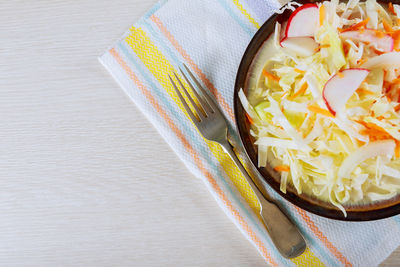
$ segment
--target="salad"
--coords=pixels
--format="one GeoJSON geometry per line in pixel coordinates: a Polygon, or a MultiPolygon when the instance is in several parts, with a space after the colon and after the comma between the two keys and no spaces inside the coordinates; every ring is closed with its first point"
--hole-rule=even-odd
{"type": "Polygon", "coordinates": [[[268,40],[274,48],[258,75],[258,84],[248,89],[247,97],[241,89],[239,96],[251,126],[250,134],[254,137],[258,152],[258,167],[272,166],[276,172],[280,174],[280,190],[286,193],[288,183],[300,194],[306,194],[331,203],[341,210],[346,217],[345,205],[360,205],[392,198],[400,193],[400,12],[400,6],[390,3],[384,6],[373,0],[362,2],[358,0],[351,0],[344,4],[334,0],[315,4],[291,5],[286,8],[294,10],[286,23],[276,23],[274,34],[268,40]]]}

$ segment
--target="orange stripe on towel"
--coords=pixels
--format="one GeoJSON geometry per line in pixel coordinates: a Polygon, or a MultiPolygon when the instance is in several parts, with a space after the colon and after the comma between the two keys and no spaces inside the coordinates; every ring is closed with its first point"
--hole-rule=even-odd
{"type": "Polygon", "coordinates": [[[150,18],[173,46],[181,55],[185,59],[187,63],[194,71],[206,86],[215,96],[223,108],[228,114],[233,121],[234,117],[233,111],[225,100],[221,94],[215,87],[212,83],[202,71],[196,64],[189,55],[182,47],[170,32],[166,28],[158,17],[153,14],[150,18]]]}
{"type": "MultiPolygon", "coordinates": [[[[163,24],[161,20],[157,16],[153,15],[150,18],[164,35],[169,41],[172,45],[180,54],[186,61],[187,63],[198,76],[211,92],[213,92],[216,97],[223,108],[229,115],[232,119],[234,118],[233,111],[223,98],[223,97],[214,86],[202,71],[191,58],[174,37],[163,24]]],[[[322,237],[326,238],[323,234],[322,237]]]]}
{"type": "Polygon", "coordinates": [[[245,221],[226,196],[206,168],[204,167],[202,162],[193,148],[182,133],[178,128],[173,121],[162,108],[146,87],[142,84],[133,71],[121,57],[113,47],[111,50],[110,48],[110,53],[143,94],[172,130],[188,151],[192,157],[194,161],[216,193],[225,206],[235,218],[242,228],[249,236],[260,250],[262,254],[271,266],[278,266],[269,253],[266,248],[260,240],[245,221]]]}
{"type": "Polygon", "coordinates": [[[320,230],[306,213],[305,211],[300,208],[296,207],[295,207],[298,212],[306,223],[310,229],[320,240],[336,258],[346,266],[352,266],[352,265],[344,255],[336,248],[320,230]]]}

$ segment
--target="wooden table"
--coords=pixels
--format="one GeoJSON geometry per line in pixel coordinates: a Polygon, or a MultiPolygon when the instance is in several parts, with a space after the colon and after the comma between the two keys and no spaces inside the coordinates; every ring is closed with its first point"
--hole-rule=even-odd
{"type": "MultiPolygon", "coordinates": [[[[124,94],[96,59],[109,45],[120,37],[128,27],[156,2],[155,0],[75,1],[37,1],[1,1],[0,6],[0,178],[0,266],[188,266],[265,266],[263,259],[222,212],[201,181],[192,176],[149,123],[124,94]]],[[[400,260],[400,254],[398,249],[383,266],[395,266],[400,260]]]]}

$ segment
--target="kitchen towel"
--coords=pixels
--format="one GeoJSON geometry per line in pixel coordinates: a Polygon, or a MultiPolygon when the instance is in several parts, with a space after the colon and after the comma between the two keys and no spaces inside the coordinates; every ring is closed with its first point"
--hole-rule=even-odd
{"type": "MultiPolygon", "coordinates": [[[[250,40],[262,23],[281,5],[273,0],[169,0],[159,2],[124,34],[122,38],[101,56],[100,60],[126,93],[153,124],[161,135],[191,171],[204,182],[222,209],[271,266],[376,266],[386,258],[400,243],[400,216],[372,222],[359,222],[355,223],[330,220],[314,215],[292,205],[270,189],[271,194],[290,215],[305,237],[309,247],[303,255],[291,260],[284,259],[275,248],[257,214],[258,206],[254,195],[239,171],[230,159],[217,144],[204,140],[191,122],[173,89],[168,77],[174,72],[178,72],[182,63],[186,64],[197,77],[215,96],[231,124],[231,129],[235,127],[233,117],[233,91],[236,72],[242,56],[250,40]]],[[[231,130],[232,141],[238,145],[236,133],[231,130]]]]}

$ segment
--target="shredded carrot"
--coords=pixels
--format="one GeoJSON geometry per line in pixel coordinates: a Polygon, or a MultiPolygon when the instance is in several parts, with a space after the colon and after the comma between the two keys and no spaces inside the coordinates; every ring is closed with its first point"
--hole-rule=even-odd
{"type": "MultiPolygon", "coordinates": [[[[362,134],[366,134],[370,136],[380,137],[387,136],[389,135],[383,130],[378,129],[374,128],[368,128],[366,125],[367,129],[363,129],[363,130],[359,132],[362,134]]],[[[372,123],[373,127],[377,127],[377,126],[373,124],[372,123]]]]}
{"type": "Polygon", "coordinates": [[[398,104],[398,105],[394,107],[395,112],[398,112],[400,109],[400,104],[398,104]]]}
{"type": "Polygon", "coordinates": [[[306,72],[297,68],[294,68],[294,71],[298,73],[303,74],[306,72]]]}
{"type": "Polygon", "coordinates": [[[343,78],[344,76],[345,75],[341,72],[338,72],[337,75],[339,78],[343,78]]]}
{"type": "MultiPolygon", "coordinates": [[[[393,48],[397,51],[399,50],[400,44],[400,30],[396,30],[396,31],[391,32],[391,34],[390,34],[394,41],[394,43],[393,48]]],[[[400,23],[399,24],[400,26],[400,23]]]]}
{"type": "Polygon", "coordinates": [[[386,36],[387,35],[383,32],[380,31],[376,32],[376,34],[378,38],[382,38],[386,36]]]}
{"type": "Polygon", "coordinates": [[[287,99],[291,100],[295,99],[298,96],[304,93],[308,87],[307,83],[304,83],[298,91],[287,99]]]}
{"type": "Polygon", "coordinates": [[[369,90],[361,88],[360,88],[355,91],[359,94],[361,94],[374,95],[375,93],[369,90]]]}
{"type": "MultiPolygon", "coordinates": [[[[384,93],[388,93],[390,91],[391,83],[387,82],[388,81],[383,81],[383,85],[384,93]]],[[[385,77],[386,75],[386,71],[384,75],[385,77]]]]}
{"type": "Polygon", "coordinates": [[[395,11],[392,3],[390,2],[389,1],[388,8],[389,10],[392,14],[397,16],[396,12],[395,11]]]}
{"type": "Polygon", "coordinates": [[[370,140],[371,141],[375,141],[382,140],[393,139],[390,135],[386,134],[382,134],[382,133],[375,131],[371,130],[361,134],[368,135],[370,140]]]}
{"type": "Polygon", "coordinates": [[[325,45],[320,45],[313,51],[317,52],[321,50],[320,49],[324,48],[328,48],[331,46],[328,44],[323,44],[325,45]]]}
{"type": "Polygon", "coordinates": [[[325,19],[325,6],[323,5],[321,5],[319,9],[319,22],[320,26],[322,26],[325,19]]]}
{"type": "Polygon", "coordinates": [[[382,20],[383,26],[386,32],[392,32],[393,30],[391,26],[389,24],[385,19],[382,20]]]}
{"type": "Polygon", "coordinates": [[[391,32],[392,37],[397,38],[398,38],[398,35],[400,35],[400,30],[395,30],[391,32]]]}
{"type": "Polygon", "coordinates": [[[338,31],[341,32],[351,31],[358,30],[364,28],[365,28],[365,27],[369,21],[370,19],[368,16],[366,19],[358,23],[352,25],[345,29],[338,28],[338,31]]]}
{"type": "Polygon", "coordinates": [[[378,38],[382,38],[386,36],[385,32],[380,31],[378,30],[374,30],[375,34],[378,38]]]}
{"type": "Polygon", "coordinates": [[[254,123],[254,122],[252,118],[246,113],[245,112],[246,117],[251,125],[252,124],[254,123]]]}
{"type": "Polygon", "coordinates": [[[400,19],[398,17],[396,21],[398,26],[399,24],[400,26],[400,19]]]}
{"type": "Polygon", "coordinates": [[[282,94],[281,98],[284,98],[289,92],[290,91],[286,91],[282,94]]]}
{"type": "Polygon", "coordinates": [[[380,51],[376,49],[373,47],[372,48],[377,55],[381,55],[385,53],[385,52],[380,51]]]}
{"type": "MultiPolygon", "coordinates": [[[[371,123],[363,121],[356,121],[367,128],[359,132],[361,133],[359,134],[368,135],[370,139],[370,141],[385,140],[390,139],[394,140],[392,136],[388,133],[385,130],[385,129],[373,123],[371,123]]],[[[397,142],[399,141],[395,140],[396,142],[396,149],[398,149],[398,154],[400,158],[400,146],[397,142]]]]}
{"type": "Polygon", "coordinates": [[[334,118],[335,116],[328,110],[321,108],[317,106],[311,105],[310,105],[307,107],[309,111],[319,114],[329,117],[330,117],[334,118]]]}
{"type": "Polygon", "coordinates": [[[400,78],[397,78],[393,80],[392,83],[396,84],[400,83],[400,78]]]}
{"type": "Polygon", "coordinates": [[[288,172],[290,171],[290,167],[286,165],[279,165],[275,167],[274,170],[280,172],[288,172]]]}
{"type": "Polygon", "coordinates": [[[395,150],[395,155],[398,159],[400,156],[400,142],[397,140],[395,140],[396,145],[395,150]]]}
{"type": "Polygon", "coordinates": [[[386,119],[382,116],[378,116],[377,119],[379,120],[383,120],[386,119]]]}
{"type": "Polygon", "coordinates": [[[360,146],[362,146],[366,143],[362,141],[361,141],[357,139],[356,138],[357,144],[360,146]]]}
{"type": "Polygon", "coordinates": [[[265,70],[262,71],[262,72],[265,77],[269,79],[273,80],[277,82],[279,82],[279,77],[276,76],[272,74],[265,70]]]}
{"type": "Polygon", "coordinates": [[[359,121],[355,121],[361,124],[367,128],[369,130],[373,130],[379,132],[380,132],[386,135],[388,134],[385,130],[385,129],[375,124],[370,122],[366,122],[361,120],[357,120],[359,121]]]}
{"type": "MultiPolygon", "coordinates": [[[[375,114],[373,110],[370,110],[370,116],[375,117],[375,114]]],[[[372,105],[371,106],[372,108],[372,105]]]]}
{"type": "Polygon", "coordinates": [[[367,58],[363,58],[365,59],[361,59],[356,62],[360,65],[364,64],[367,60],[367,58]]]}
{"type": "Polygon", "coordinates": [[[343,50],[344,54],[346,54],[347,55],[351,47],[350,44],[346,43],[348,42],[343,42],[343,50]]]}
{"type": "Polygon", "coordinates": [[[393,98],[395,93],[392,89],[392,87],[390,87],[390,89],[385,92],[385,95],[388,102],[392,102],[393,101],[392,97],[393,98]]]}

